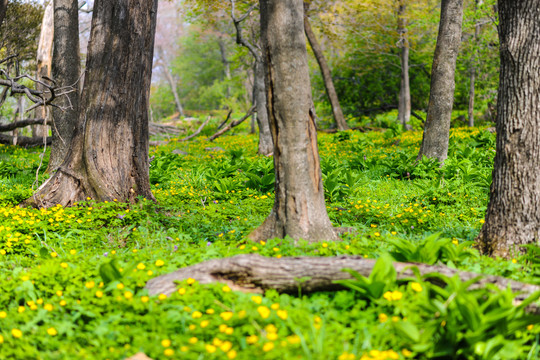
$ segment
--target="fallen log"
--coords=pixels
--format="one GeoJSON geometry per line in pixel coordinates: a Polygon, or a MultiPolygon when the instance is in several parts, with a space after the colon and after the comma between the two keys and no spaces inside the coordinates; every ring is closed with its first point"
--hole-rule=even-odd
{"type": "MultiPolygon", "coordinates": [[[[300,287],[303,294],[321,291],[333,291],[346,289],[341,285],[334,281],[354,278],[342,269],[351,269],[366,277],[372,272],[376,259],[366,259],[360,256],[316,257],[299,257],[275,258],[266,257],[256,254],[245,254],[228,258],[214,259],[180,269],[174,272],[151,279],[146,286],[151,295],[164,294],[168,295],[176,291],[176,282],[192,278],[203,284],[218,282],[227,284],[231,289],[247,292],[261,293],[266,290],[273,289],[281,293],[297,293],[300,287]]],[[[513,281],[502,277],[492,276],[484,276],[479,274],[461,271],[444,266],[393,262],[398,279],[416,278],[412,268],[417,268],[419,272],[426,280],[439,285],[444,285],[440,279],[433,274],[438,274],[451,277],[457,274],[462,281],[480,278],[468,288],[475,289],[481,288],[488,284],[494,285],[500,289],[510,288],[513,292],[519,292],[516,296],[516,302],[521,302],[536,291],[540,291],[540,286],[513,281]]],[[[540,313],[540,307],[533,303],[526,310],[533,313],[540,313]]]]}
{"type": "Polygon", "coordinates": [[[177,140],[180,142],[184,142],[189,140],[199,135],[200,133],[203,129],[209,122],[211,119],[211,118],[209,115],[206,120],[201,125],[194,133],[182,139],[177,140]]]}
{"type": "Polygon", "coordinates": [[[6,124],[0,124],[0,132],[5,132],[15,130],[15,129],[33,125],[43,125],[45,120],[43,119],[26,119],[22,120],[6,124]]]}
{"type": "MultiPolygon", "coordinates": [[[[28,147],[45,146],[44,137],[31,137],[19,136],[15,137],[10,135],[0,134],[0,144],[9,145],[14,145],[24,147],[28,147]]],[[[49,145],[52,143],[52,137],[46,137],[46,144],[49,145]]]]}
{"type": "Polygon", "coordinates": [[[232,122],[226,126],[222,129],[218,131],[213,135],[208,138],[208,141],[212,141],[226,132],[235,127],[239,125],[248,118],[252,115],[255,110],[255,106],[254,106],[240,119],[232,122]]]}
{"type": "Polygon", "coordinates": [[[156,135],[169,134],[173,134],[178,135],[181,131],[181,130],[174,126],[169,125],[150,122],[149,125],[149,134],[152,136],[156,135]]]}

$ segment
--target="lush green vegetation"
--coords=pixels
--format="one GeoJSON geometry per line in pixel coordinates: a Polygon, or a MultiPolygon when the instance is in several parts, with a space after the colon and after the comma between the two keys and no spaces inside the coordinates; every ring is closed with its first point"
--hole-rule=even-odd
{"type": "Polygon", "coordinates": [[[401,133],[397,128],[383,132],[320,134],[319,141],[328,210],[334,224],[358,229],[337,243],[294,244],[288,238],[255,245],[244,237],[265,219],[273,203],[273,159],[256,155],[256,135],[242,135],[219,138],[214,145],[202,139],[187,143],[173,143],[151,149],[152,163],[150,177],[158,204],[142,200],[137,204],[83,202],[72,208],[28,209],[16,205],[31,194],[36,172],[40,169],[40,180],[45,179],[46,157],[40,168],[40,151],[1,146],[0,156],[0,358],[25,359],[70,359],[75,358],[120,359],[141,351],[153,358],[305,359],[537,359],[540,354],[540,319],[524,313],[524,304],[514,307],[512,292],[488,288],[471,292],[458,278],[443,279],[447,287],[437,287],[418,278],[398,282],[389,264],[391,260],[438,263],[466,270],[504,276],[525,282],[540,284],[540,248],[530,247],[528,254],[507,261],[480,256],[472,244],[484,218],[494,152],[494,135],[479,128],[451,130],[450,157],[443,168],[428,159],[413,167],[422,132],[401,133]],[[179,291],[172,296],[149,297],[143,287],[148,279],[203,260],[253,252],[268,256],[327,256],[351,254],[380,259],[371,277],[346,282],[352,290],[305,295],[299,282],[298,295],[280,295],[271,291],[261,295],[238,293],[222,285],[202,285],[188,280],[178,285],[179,291]],[[189,155],[172,153],[177,148],[189,155]]]}

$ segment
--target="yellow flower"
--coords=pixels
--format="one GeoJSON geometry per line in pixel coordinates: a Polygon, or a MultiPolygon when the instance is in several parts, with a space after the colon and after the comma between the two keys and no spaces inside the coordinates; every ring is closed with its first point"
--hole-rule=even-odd
{"type": "Polygon", "coordinates": [[[96,291],[95,295],[97,298],[101,298],[103,296],[103,292],[101,291],[96,291]]]}
{"type": "Polygon", "coordinates": [[[192,318],[197,319],[197,318],[201,318],[202,317],[202,313],[199,311],[194,311],[192,314],[192,318]]]}
{"type": "Polygon", "coordinates": [[[227,321],[231,319],[233,315],[233,313],[229,311],[225,312],[222,312],[220,315],[221,318],[225,321],[227,321]]]}
{"type": "Polygon", "coordinates": [[[192,337],[187,341],[191,344],[194,344],[198,342],[198,339],[196,337],[192,337]]]}
{"type": "Polygon", "coordinates": [[[164,355],[168,357],[172,356],[173,354],[174,356],[174,350],[169,348],[168,348],[164,350],[164,355]]]}
{"type": "Polygon", "coordinates": [[[51,336],[56,336],[58,333],[56,329],[52,327],[47,329],[47,333],[51,336]]]}
{"type": "Polygon", "coordinates": [[[251,300],[254,302],[259,305],[262,303],[262,297],[260,296],[253,296],[252,295],[251,300]]]}
{"type": "Polygon", "coordinates": [[[278,303],[275,303],[271,305],[271,309],[274,310],[278,310],[280,306],[278,303]]]}
{"type": "Polygon", "coordinates": [[[273,341],[277,340],[278,336],[277,333],[273,332],[269,332],[271,333],[267,333],[266,337],[268,338],[266,339],[273,341]]]}
{"type": "Polygon", "coordinates": [[[402,354],[406,357],[410,357],[412,354],[412,352],[407,349],[402,349],[402,354]]]}
{"type": "Polygon", "coordinates": [[[265,306],[259,306],[257,309],[257,310],[259,314],[263,319],[267,319],[270,315],[270,310],[265,306]]]}
{"type": "Polygon", "coordinates": [[[68,267],[68,264],[64,262],[63,261],[60,265],[61,267],[65,269],[66,268],[68,267]]]}
{"type": "Polygon", "coordinates": [[[293,345],[298,344],[302,341],[298,335],[290,335],[292,336],[288,336],[287,339],[288,342],[293,345]]]}
{"type": "Polygon", "coordinates": [[[322,247],[325,248],[329,247],[328,246],[328,243],[324,242],[323,244],[322,242],[322,247]]]}
{"type": "Polygon", "coordinates": [[[399,300],[401,299],[403,294],[400,291],[396,290],[392,292],[392,300],[399,300]]]}
{"type": "Polygon", "coordinates": [[[423,289],[420,283],[416,282],[412,282],[411,284],[411,288],[415,291],[417,292],[421,292],[423,289]]]}
{"type": "Polygon", "coordinates": [[[141,302],[145,303],[149,301],[149,297],[147,296],[142,296],[141,298],[141,302]]]}
{"type": "Polygon", "coordinates": [[[124,297],[129,300],[130,299],[133,297],[133,293],[129,291],[125,291],[127,292],[124,292],[124,297]]]}
{"type": "Polygon", "coordinates": [[[227,358],[230,359],[235,359],[237,355],[237,352],[234,350],[232,350],[227,353],[227,358]]]}
{"type": "Polygon", "coordinates": [[[188,278],[187,280],[187,284],[190,285],[194,284],[196,281],[196,280],[192,278],[188,278]]]}
{"type": "Polygon", "coordinates": [[[21,338],[23,334],[21,330],[17,329],[12,329],[11,333],[14,338],[21,338]]]}
{"type": "Polygon", "coordinates": [[[6,318],[7,317],[7,313],[4,311],[0,311],[0,319],[6,318]]]}
{"type": "Polygon", "coordinates": [[[184,295],[186,292],[185,288],[179,288],[177,292],[181,295],[184,295]]]}
{"type": "Polygon", "coordinates": [[[161,341],[161,345],[164,347],[170,347],[171,345],[171,341],[168,339],[164,339],[161,341]]]}
{"type": "Polygon", "coordinates": [[[76,253],[76,250],[72,249],[71,251],[70,249],[70,254],[73,255],[77,254],[76,253]]]}
{"type": "Polygon", "coordinates": [[[59,255],[55,252],[53,252],[49,255],[51,255],[51,257],[55,258],[59,255]]]}
{"type": "Polygon", "coordinates": [[[214,314],[215,312],[215,310],[211,308],[210,308],[206,310],[206,313],[209,314],[214,314]]]}
{"type": "Polygon", "coordinates": [[[249,344],[253,344],[257,342],[258,340],[258,336],[256,335],[252,335],[247,337],[246,338],[246,342],[249,344]]]}
{"type": "Polygon", "coordinates": [[[228,335],[232,335],[234,331],[234,328],[230,327],[228,327],[225,331],[226,334],[228,335]]]}
{"type": "Polygon", "coordinates": [[[52,311],[53,310],[53,306],[50,304],[45,304],[44,307],[44,309],[48,311],[52,311]]]}
{"type": "Polygon", "coordinates": [[[144,270],[146,267],[143,263],[139,263],[137,266],[137,269],[140,270],[144,270]]]}
{"type": "Polygon", "coordinates": [[[90,281],[86,283],[85,286],[86,288],[90,289],[94,287],[95,286],[95,282],[94,281],[90,281]]]}
{"type": "Polygon", "coordinates": [[[231,290],[229,286],[226,285],[222,287],[222,291],[225,292],[230,292],[231,290]]]}
{"type": "Polygon", "coordinates": [[[216,347],[215,346],[210,344],[206,344],[205,347],[206,351],[209,353],[214,353],[216,351],[216,347]]]}
{"type": "Polygon", "coordinates": [[[220,350],[221,350],[226,353],[227,352],[232,348],[232,343],[229,341],[225,341],[219,346],[220,350]]]}
{"type": "Polygon", "coordinates": [[[59,306],[64,306],[68,303],[64,300],[61,300],[59,304],[61,305],[59,306]]]}
{"type": "Polygon", "coordinates": [[[268,342],[263,345],[263,351],[267,352],[273,350],[275,346],[273,342],[268,342]]]}
{"type": "Polygon", "coordinates": [[[25,307],[23,306],[19,306],[18,309],[18,313],[21,313],[25,311],[25,307]]]}
{"type": "Polygon", "coordinates": [[[383,323],[387,321],[388,320],[388,316],[386,314],[382,313],[378,315],[378,318],[381,323],[383,323]]]}
{"type": "Polygon", "coordinates": [[[155,264],[157,267],[160,267],[164,265],[165,264],[163,260],[160,259],[156,261],[155,264]]]}
{"type": "Polygon", "coordinates": [[[1,334],[0,336],[0,343],[1,345],[4,341],[4,338],[1,334]]]}
{"type": "Polygon", "coordinates": [[[208,326],[209,325],[209,321],[207,320],[203,320],[202,322],[201,320],[200,327],[203,328],[204,328],[208,326]]]}
{"type": "Polygon", "coordinates": [[[528,332],[529,331],[532,331],[534,327],[534,325],[533,324],[529,324],[527,327],[528,332]]]}
{"type": "Polygon", "coordinates": [[[163,300],[167,299],[167,295],[162,293],[158,296],[158,299],[161,301],[165,301],[163,300]]]}
{"type": "Polygon", "coordinates": [[[125,287],[123,283],[120,283],[116,285],[117,289],[121,290],[125,288],[123,287],[125,287]]]}
{"type": "Polygon", "coordinates": [[[513,264],[516,264],[517,263],[517,259],[513,258],[512,261],[513,264]]]}

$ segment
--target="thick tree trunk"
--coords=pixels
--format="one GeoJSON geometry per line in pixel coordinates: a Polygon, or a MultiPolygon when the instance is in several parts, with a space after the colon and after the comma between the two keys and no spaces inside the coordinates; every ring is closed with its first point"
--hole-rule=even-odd
{"type": "Polygon", "coordinates": [[[157,0],[97,0],[94,4],[86,73],[76,133],[67,157],[54,176],[44,183],[33,197],[27,200],[27,204],[42,207],[48,207],[60,204],[67,206],[90,197],[99,201],[114,200],[134,202],[138,196],[154,199],[149,184],[148,131],[148,105],[153,53],[153,46],[156,21],[157,0]]]}
{"type": "MultiPolygon", "coordinates": [[[[470,74],[469,98],[468,107],[468,126],[473,128],[474,124],[474,115],[475,93],[476,65],[477,50],[480,33],[480,23],[475,24],[474,42],[474,46],[473,53],[471,57],[470,74]]],[[[483,0],[475,0],[475,11],[478,11],[478,7],[483,4],[483,0]]]]}
{"type": "Polygon", "coordinates": [[[310,110],[312,105],[311,90],[303,21],[303,0],[262,0],[260,4],[261,10],[261,30],[265,63],[265,79],[268,114],[274,147],[275,189],[275,203],[270,215],[260,227],[250,234],[251,239],[258,241],[276,237],[282,238],[288,235],[295,239],[303,238],[309,241],[336,240],[337,236],[328,217],[324,200],[324,194],[318,149],[316,128],[313,114],[310,110]]]}
{"type": "MultiPolygon", "coordinates": [[[[305,33],[320,68],[326,90],[332,109],[334,117],[338,130],[342,131],[350,129],[344,117],[333,82],[330,69],[323,52],[311,27],[308,17],[304,13],[304,21],[305,33]]],[[[303,5],[307,8],[307,4],[303,5]]]]}
{"type": "MultiPolygon", "coordinates": [[[[47,77],[51,77],[52,57],[54,30],[54,8],[52,0],[46,7],[44,12],[37,52],[37,78],[41,80],[43,76],[47,77]]],[[[46,136],[48,132],[48,125],[37,125],[33,127],[33,136],[46,136]]],[[[45,106],[40,106],[35,111],[35,118],[43,118],[47,119],[48,113],[45,106]]],[[[40,91],[44,90],[43,86],[39,84],[36,84],[36,89],[40,91]]]]}
{"type": "Polygon", "coordinates": [[[400,0],[398,6],[398,31],[400,38],[400,51],[401,77],[398,107],[398,118],[400,122],[405,130],[411,130],[412,128],[410,124],[411,110],[411,100],[409,74],[409,44],[407,30],[407,20],[405,17],[406,6],[404,0],[400,0]]]}
{"type": "Polygon", "coordinates": [[[164,53],[163,49],[160,47],[158,47],[157,50],[164,69],[164,73],[167,81],[168,82],[174,97],[176,107],[178,112],[179,112],[180,116],[184,116],[184,110],[182,105],[180,99],[176,86],[176,82],[174,80],[164,53]]]}
{"type": "Polygon", "coordinates": [[[540,244],[540,71],[540,0],[500,0],[498,4],[500,21],[499,28],[501,64],[496,123],[497,141],[496,152],[490,196],[484,224],[478,237],[477,241],[483,253],[506,257],[512,256],[513,252],[526,251],[521,246],[528,244],[540,244]]]}
{"type": "Polygon", "coordinates": [[[0,28],[1,28],[3,21],[5,17],[8,3],[8,0],[0,0],[0,28]]]}
{"type": "Polygon", "coordinates": [[[259,130],[259,138],[258,153],[262,155],[270,155],[273,151],[273,144],[268,117],[266,94],[264,64],[260,56],[256,61],[255,65],[254,82],[254,98],[257,111],[257,115],[256,117],[259,130]]]}
{"type": "Polygon", "coordinates": [[[59,87],[73,87],[71,92],[59,98],[55,104],[64,108],[63,109],[53,108],[53,116],[52,135],[53,141],[48,168],[49,172],[53,171],[61,165],[66,156],[71,145],[71,141],[75,131],[78,114],[79,97],[78,82],[80,75],[78,8],[78,0],[54,0],[54,42],[52,72],[53,78],[57,83],[59,87]]]}
{"type": "MultiPolygon", "coordinates": [[[[235,290],[250,292],[261,292],[272,289],[282,293],[297,294],[300,288],[303,293],[308,293],[322,291],[332,291],[345,289],[342,285],[336,284],[336,280],[353,279],[352,275],[342,269],[351,269],[366,277],[371,274],[376,261],[357,256],[321,257],[302,257],[276,258],[266,257],[256,254],[245,254],[227,258],[210,260],[180,269],[172,273],[153,278],[147,283],[146,287],[151,295],[164,294],[168,295],[176,291],[177,286],[176,282],[192,278],[204,284],[218,282],[225,283],[235,290]]],[[[483,277],[479,274],[465,272],[442,266],[395,262],[394,266],[398,279],[410,279],[416,276],[413,268],[417,268],[422,276],[426,276],[427,280],[437,284],[442,284],[440,279],[436,277],[429,278],[429,274],[441,274],[448,277],[459,276],[462,281],[466,281],[480,277],[478,281],[472,284],[469,289],[483,288],[486,284],[492,284],[502,290],[509,288],[514,292],[520,292],[516,298],[517,302],[540,290],[539,286],[521,283],[495,276],[487,276],[483,277]]],[[[540,310],[537,306],[533,305],[530,310],[536,313],[540,310]]]]}
{"type": "Polygon", "coordinates": [[[426,119],[421,148],[417,159],[420,160],[423,156],[436,159],[442,162],[447,158],[451,117],[454,99],[456,62],[461,40],[461,30],[463,14],[463,0],[442,0],[439,30],[433,62],[429,105],[426,119]]]}

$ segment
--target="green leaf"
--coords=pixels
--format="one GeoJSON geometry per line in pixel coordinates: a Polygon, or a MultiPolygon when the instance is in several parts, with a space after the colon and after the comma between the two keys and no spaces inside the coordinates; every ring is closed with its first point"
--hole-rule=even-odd
{"type": "Polygon", "coordinates": [[[103,264],[99,267],[99,273],[104,283],[107,284],[113,281],[118,280],[122,278],[122,275],[118,269],[116,265],[116,259],[115,259],[103,264]]]}

